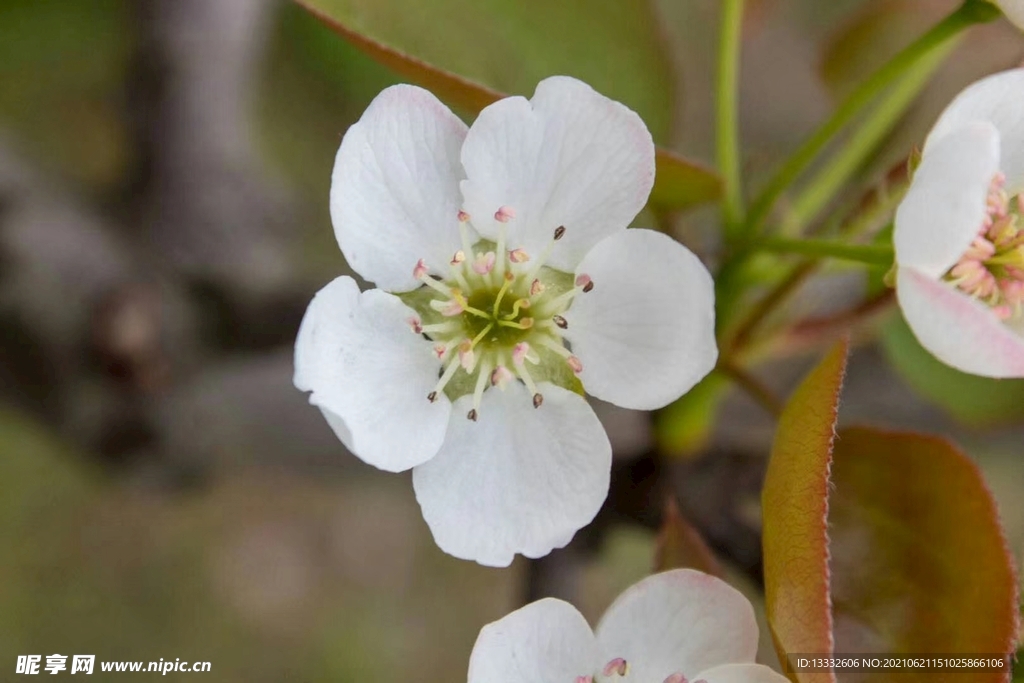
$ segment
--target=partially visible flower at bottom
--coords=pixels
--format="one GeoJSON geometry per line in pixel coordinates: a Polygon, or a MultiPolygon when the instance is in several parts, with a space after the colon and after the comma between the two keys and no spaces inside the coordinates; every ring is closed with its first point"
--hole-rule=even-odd
{"type": "Polygon", "coordinates": [[[483,628],[475,644],[469,663],[468,683],[786,683],[787,679],[768,667],[754,662],[758,644],[758,629],[751,604],[743,595],[718,578],[693,570],[679,569],[651,576],[626,590],[604,614],[595,632],[572,605],[550,597],[528,605],[483,628]]]}
{"type": "Polygon", "coordinates": [[[909,189],[896,214],[894,236],[897,266],[897,297],[904,316],[921,344],[941,361],[966,373],[999,378],[1024,377],[1024,69],[1015,69],[988,77],[967,88],[948,106],[928,136],[921,160],[909,189]]]}

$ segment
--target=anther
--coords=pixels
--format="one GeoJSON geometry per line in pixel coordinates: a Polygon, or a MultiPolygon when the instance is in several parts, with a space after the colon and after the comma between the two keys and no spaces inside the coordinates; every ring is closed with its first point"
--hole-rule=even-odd
{"type": "Polygon", "coordinates": [[[665,679],[663,683],[688,683],[686,678],[681,672],[677,672],[670,675],[665,679]]]}
{"type": "Polygon", "coordinates": [[[496,259],[494,252],[488,252],[485,254],[479,254],[474,261],[472,268],[477,274],[484,275],[490,272],[494,267],[496,259]]]}
{"type": "Polygon", "coordinates": [[[510,262],[515,263],[523,263],[529,261],[530,257],[528,253],[524,250],[520,248],[509,251],[509,258],[510,262]]]}
{"type": "Polygon", "coordinates": [[[594,289],[594,284],[592,281],[587,283],[587,284],[583,286],[582,290],[584,293],[588,293],[594,289]]]}
{"type": "Polygon", "coordinates": [[[567,229],[563,226],[560,226],[555,229],[553,237],[555,241],[560,240],[564,235],[567,229]]]}
{"type": "Polygon", "coordinates": [[[459,222],[462,223],[468,222],[470,219],[470,215],[463,210],[459,210],[457,216],[459,222]]]}
{"type": "Polygon", "coordinates": [[[594,683],[593,676],[577,676],[574,683],[594,683]]]}
{"type": "Polygon", "coordinates": [[[535,393],[533,396],[533,405],[535,409],[540,407],[543,403],[543,395],[539,393],[535,393]]]}
{"type": "Polygon", "coordinates": [[[464,251],[460,249],[461,250],[456,251],[452,258],[450,262],[451,265],[458,265],[465,261],[466,256],[464,251]]]}
{"type": "Polygon", "coordinates": [[[580,360],[575,355],[570,355],[567,359],[567,363],[576,375],[577,374],[581,373],[583,369],[583,366],[580,360]]]}
{"type": "Polygon", "coordinates": [[[613,659],[606,664],[602,671],[603,674],[606,678],[615,674],[619,676],[625,676],[628,672],[629,666],[626,660],[620,657],[613,659]]]}
{"type": "Polygon", "coordinates": [[[469,340],[464,340],[459,346],[458,355],[459,353],[459,362],[462,368],[471,373],[476,364],[476,359],[472,344],[469,340]]]}
{"type": "Polygon", "coordinates": [[[530,351],[529,343],[525,342],[519,342],[514,346],[512,354],[513,363],[518,366],[522,364],[526,359],[530,351]]]}
{"type": "Polygon", "coordinates": [[[536,296],[544,291],[545,287],[543,283],[541,283],[539,279],[534,279],[530,287],[530,296],[536,296]]]}
{"type": "Polygon", "coordinates": [[[432,403],[436,401],[437,397],[437,391],[432,391],[427,395],[428,401],[432,403]]]}
{"type": "Polygon", "coordinates": [[[470,410],[467,414],[467,419],[476,422],[478,418],[478,413],[475,408],[470,410]]]}
{"type": "Polygon", "coordinates": [[[408,324],[414,333],[419,334],[423,334],[423,329],[422,322],[419,317],[413,316],[407,319],[408,324]]]}
{"type": "Polygon", "coordinates": [[[427,276],[428,270],[424,259],[419,259],[413,271],[413,275],[415,279],[422,280],[427,276]]]}
{"type": "Polygon", "coordinates": [[[501,206],[494,215],[495,220],[504,223],[506,223],[515,218],[515,210],[508,206],[501,206]]]}
{"type": "Polygon", "coordinates": [[[568,324],[566,320],[563,316],[559,315],[553,315],[552,319],[556,326],[562,329],[568,329],[568,324]]]}
{"type": "Polygon", "coordinates": [[[492,386],[496,386],[500,389],[504,390],[508,383],[514,379],[514,375],[505,367],[501,365],[497,365],[491,373],[490,378],[490,382],[492,386]]]}

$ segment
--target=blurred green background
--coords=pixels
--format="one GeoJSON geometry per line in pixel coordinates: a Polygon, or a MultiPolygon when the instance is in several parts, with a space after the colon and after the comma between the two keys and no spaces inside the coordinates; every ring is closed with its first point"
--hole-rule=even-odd
{"type": "MultiPolygon", "coordinates": [[[[460,681],[478,629],[522,603],[530,570],[522,560],[505,572],[455,560],[435,548],[413,498],[409,477],[381,474],[349,456],[291,383],[290,345],[305,305],[319,286],[346,270],[329,223],[327,197],[332,160],[345,129],[394,77],[289,3],[265,0],[0,0],[0,607],[0,679],[10,680],[19,654],[96,654],[99,660],[200,660],[212,662],[211,681],[460,681]]],[[[357,15],[467,74],[527,95],[535,77],[566,70],[641,110],[659,141],[703,162],[712,159],[711,86],[717,1],[609,0],[591,17],[559,7],[556,32],[509,0],[491,0],[468,20],[455,3],[353,3],[357,15]]],[[[755,183],[828,112],[837,94],[956,4],[938,0],[750,0],[746,30],[742,97],[746,176],[755,183]]],[[[1020,460],[1024,391],[1019,383],[983,383],[947,399],[962,378],[939,375],[896,322],[886,326],[888,357],[897,358],[904,374],[894,373],[881,350],[865,343],[853,358],[843,417],[952,434],[981,462],[1000,505],[1013,552],[1024,552],[1024,464],[1020,460]],[[918,399],[912,387],[947,400],[918,399]]],[[[1000,23],[973,31],[862,176],[866,185],[909,151],[953,93],[980,75],[1021,63],[1024,47],[1018,34],[1000,23]]],[[[652,566],[654,532],[637,525],[617,525],[574,577],[573,595],[591,619],[652,566]]],[[[759,470],[771,439],[771,421],[741,395],[728,397],[705,452],[678,466],[684,478],[723,453],[746,452],[759,470]]],[[[650,451],[653,436],[647,415],[599,406],[621,463],[650,451]]],[[[841,271],[825,273],[792,308],[809,314],[843,307],[864,285],[841,271]]],[[[714,214],[701,210],[678,221],[676,231],[694,250],[714,258],[714,214]]],[[[757,532],[757,486],[720,492],[714,503],[757,532]]],[[[790,387],[807,363],[797,356],[761,368],[765,380],[780,388],[790,387]]],[[[701,508],[691,489],[680,484],[683,508],[701,508]]]]}

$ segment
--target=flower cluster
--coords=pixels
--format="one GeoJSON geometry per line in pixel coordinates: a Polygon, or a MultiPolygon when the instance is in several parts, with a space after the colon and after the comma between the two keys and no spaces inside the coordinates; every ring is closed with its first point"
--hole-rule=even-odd
{"type": "Polygon", "coordinates": [[[405,84],[384,90],[343,138],[332,177],[331,212],[338,242],[351,268],[379,288],[361,292],[354,279],[341,276],[317,293],[303,320],[296,345],[295,380],[350,450],[365,461],[389,472],[412,469],[415,493],[438,546],[450,554],[489,565],[508,566],[516,553],[536,558],[564,545],[596,515],[608,492],[611,444],[583,393],[632,409],[655,409],[675,400],[703,378],[716,363],[713,281],[697,257],[663,233],[627,227],[646,203],[654,178],[654,145],[638,115],[573,78],[553,77],[540,83],[532,100],[512,96],[485,108],[470,129],[428,92],[405,84]]]}
{"type": "Polygon", "coordinates": [[[927,138],[922,157],[909,190],[896,214],[894,238],[898,268],[897,293],[903,313],[922,345],[942,361],[965,372],[992,377],[1024,377],[1024,177],[1024,68],[989,76],[966,89],[946,109],[927,138]]]}

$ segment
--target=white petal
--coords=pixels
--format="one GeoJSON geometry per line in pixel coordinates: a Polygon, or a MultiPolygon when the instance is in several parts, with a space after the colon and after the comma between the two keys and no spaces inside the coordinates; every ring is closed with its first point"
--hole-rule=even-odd
{"type": "Polygon", "coordinates": [[[990,308],[956,289],[951,285],[933,279],[911,268],[900,268],[897,280],[898,302],[909,325],[922,346],[943,362],[966,373],[999,378],[1024,377],[1024,338],[1016,334],[1000,321],[990,308]]]}
{"type": "Polygon", "coordinates": [[[415,313],[394,296],[376,289],[361,293],[352,277],[339,277],[318,292],[306,311],[296,340],[294,384],[302,391],[311,391],[310,402],[321,408],[334,431],[350,450],[367,463],[388,471],[403,471],[428,460],[437,452],[443,440],[452,407],[444,395],[432,404],[426,398],[437,381],[438,365],[430,343],[412,332],[406,321],[415,313]]]}
{"type": "Polygon", "coordinates": [[[719,666],[700,673],[690,678],[692,682],[702,681],[706,683],[790,683],[787,678],[766,666],[758,664],[728,664],[730,665],[719,666]]]}
{"type": "Polygon", "coordinates": [[[990,184],[999,167],[999,134],[990,123],[977,121],[968,123],[949,133],[926,150],[908,191],[896,212],[894,238],[897,263],[913,267],[935,278],[943,274],[958,261],[979,233],[986,214],[986,201],[990,184]]]}
{"type": "Polygon", "coordinates": [[[706,268],[692,252],[665,235],[650,230],[631,229],[602,240],[585,257],[576,271],[590,276],[595,286],[591,292],[578,295],[565,315],[568,325],[566,336],[584,366],[580,378],[588,394],[627,408],[648,410],[662,407],[688,391],[714,367],[718,355],[714,331],[714,284],[706,268]]]}
{"type": "Polygon", "coordinates": [[[660,682],[678,671],[692,681],[695,673],[724,664],[753,662],[757,651],[758,631],[752,607],[744,596],[724,582],[714,577],[694,570],[680,569],[650,576],[625,591],[606,612],[596,631],[603,662],[621,656],[630,666],[630,680],[660,682]]]}
{"type": "Polygon", "coordinates": [[[458,157],[467,127],[428,91],[410,85],[397,85],[380,92],[357,123],[349,128],[336,155],[329,203],[336,236],[349,265],[366,279],[389,291],[408,291],[419,285],[411,273],[421,257],[432,267],[445,266],[460,243],[457,216],[462,204],[458,183],[464,177],[458,157]]]}
{"type": "Polygon", "coordinates": [[[518,96],[501,100],[483,110],[468,134],[461,155],[468,179],[461,184],[466,206],[475,227],[485,236],[496,239],[499,225],[493,214],[504,205],[515,210],[515,217],[508,225],[509,244],[536,255],[549,243],[557,226],[568,229],[547,263],[569,273],[595,242],[626,227],[646,203],[654,178],[654,144],[641,118],[628,108],[597,93],[583,82],[564,76],[542,80],[530,102],[518,96]]]}
{"type": "MultiPolygon", "coordinates": [[[[990,76],[974,83],[959,94],[942,114],[930,133],[925,146],[925,155],[929,152],[930,146],[938,143],[944,137],[969,122],[979,120],[991,122],[1000,133],[1001,159],[1001,169],[1007,176],[1007,188],[1013,194],[1024,190],[1024,68],[1018,68],[990,76]]],[[[1019,17],[1024,13],[1024,2],[1017,0],[1012,4],[1019,17]]],[[[1004,8],[1008,13],[1012,3],[1004,3],[1004,8]]]]}
{"type": "Polygon", "coordinates": [[[1024,31],[1024,0],[995,0],[997,5],[1001,8],[1009,20],[1015,24],[1024,31]]]}
{"type": "Polygon", "coordinates": [[[612,449],[602,426],[584,398],[547,382],[538,387],[545,398],[542,407],[534,409],[528,389],[516,382],[503,392],[492,388],[484,393],[477,423],[465,418],[472,405],[471,395],[458,399],[453,406],[453,415],[445,441],[435,459],[414,469],[413,484],[425,518],[439,547],[450,555],[492,566],[509,566],[516,552],[535,559],[569,543],[575,532],[593,519],[608,494],[612,449]]]}
{"type": "Polygon", "coordinates": [[[468,683],[573,683],[578,676],[592,675],[596,669],[597,656],[595,640],[590,627],[582,616],[572,605],[559,600],[548,598],[530,604],[483,628],[474,646],[469,665],[468,683]]]}

